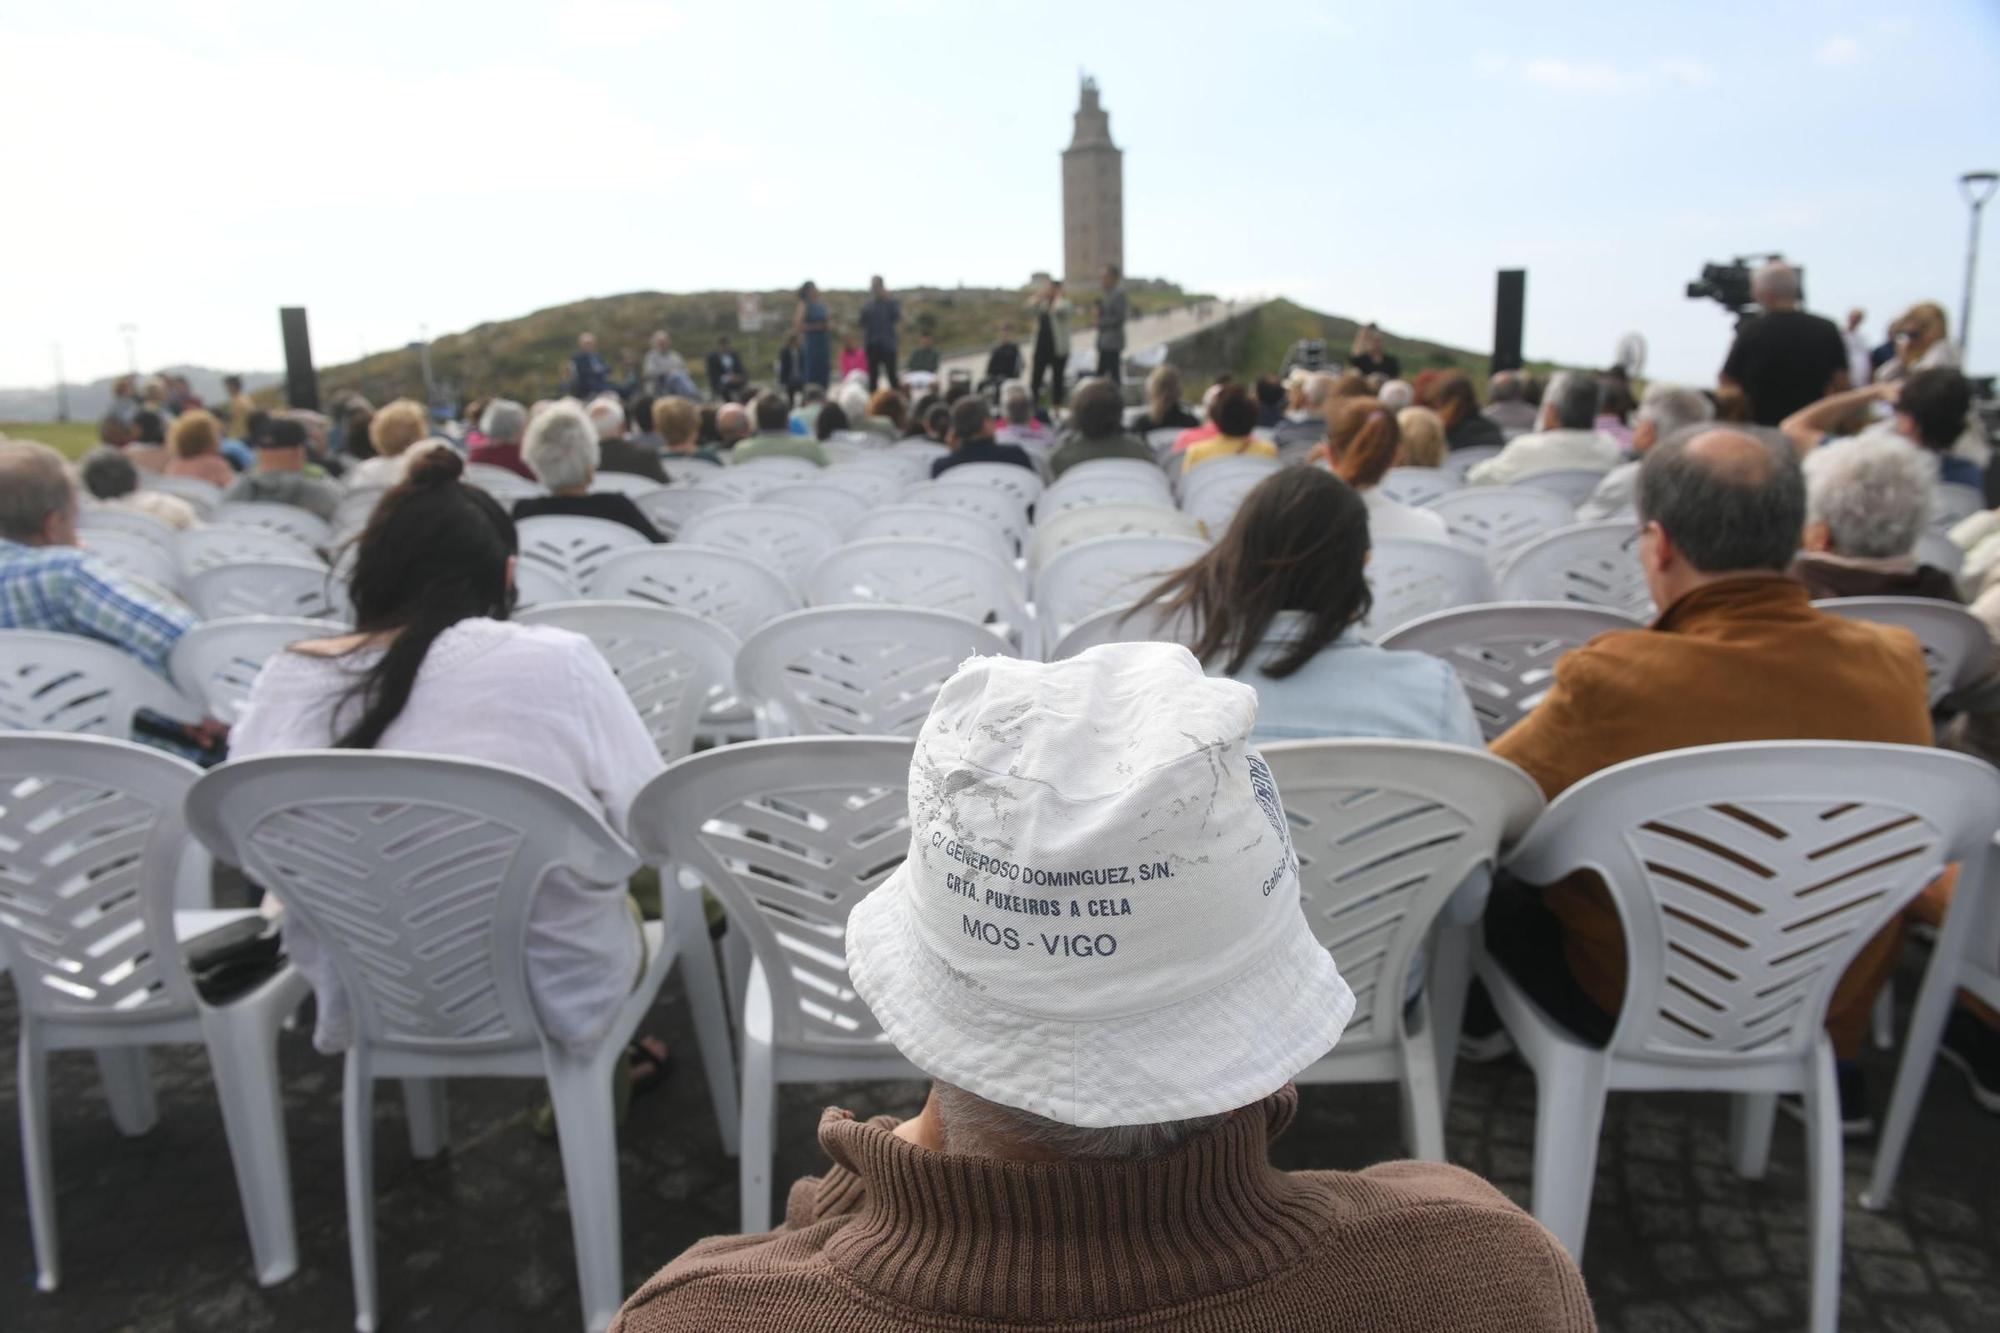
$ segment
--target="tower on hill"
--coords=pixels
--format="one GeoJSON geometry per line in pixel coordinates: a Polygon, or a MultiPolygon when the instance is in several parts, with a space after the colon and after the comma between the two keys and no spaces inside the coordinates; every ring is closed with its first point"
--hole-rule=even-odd
{"type": "Polygon", "coordinates": [[[1093,288],[1105,263],[1117,264],[1123,271],[1122,152],[1110,138],[1108,113],[1100,106],[1098,84],[1087,75],[1082,79],[1080,104],[1075,114],[1073,140],[1062,156],[1065,279],[1075,289],[1093,288]]]}

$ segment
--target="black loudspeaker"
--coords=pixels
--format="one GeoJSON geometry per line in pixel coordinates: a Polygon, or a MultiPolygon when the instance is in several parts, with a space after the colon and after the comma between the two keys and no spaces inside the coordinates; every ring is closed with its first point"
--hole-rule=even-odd
{"type": "Polygon", "coordinates": [[[317,378],[312,359],[305,308],[300,307],[281,307],[280,316],[286,364],[287,401],[290,408],[318,411],[320,406],[317,378]]]}
{"type": "Polygon", "coordinates": [[[1517,370],[1523,366],[1523,337],[1526,271],[1518,269],[1498,271],[1492,361],[1492,371],[1517,370]]]}

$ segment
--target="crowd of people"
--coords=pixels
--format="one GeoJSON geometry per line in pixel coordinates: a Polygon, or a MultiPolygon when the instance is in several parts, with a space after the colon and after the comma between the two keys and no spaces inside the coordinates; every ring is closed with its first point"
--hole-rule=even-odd
{"type": "MultiPolygon", "coordinates": [[[[1193,406],[1173,365],[1156,367],[1131,405],[1118,379],[1126,306],[1115,268],[1102,275],[1099,375],[1066,387],[1068,300],[1054,279],[1034,294],[1031,374],[1009,330],[988,366],[991,390],[937,379],[934,347],[901,354],[898,304],[877,278],[854,340],[843,338],[812,283],[800,289],[788,362],[758,382],[724,346],[708,358],[706,402],[664,332],[651,340],[640,383],[616,387],[587,333],[570,368],[574,396],[526,404],[490,397],[443,431],[419,403],[342,399],[325,415],[261,411],[233,396],[220,416],[153,381],[105,418],[102,444],[72,468],[44,445],[0,440],[0,627],[53,629],[113,642],[159,673],[192,614],[103,565],[78,540],[79,493],[186,527],[195,515],[137,479],[152,471],[327,515],[356,488],[382,488],[353,552],[353,631],[296,645],[263,670],[234,731],[204,722],[234,756],[313,746],[451,753],[529,768],[616,822],[660,761],[616,679],[584,638],[509,622],[518,518],[580,513],[667,540],[630,498],[594,484],[608,470],[666,482],[673,458],[728,464],[921,439],[945,446],[932,475],[977,462],[1058,475],[1088,460],[1131,457],[1185,474],[1234,456],[1277,459],[1206,552],[1147,591],[1129,615],[1172,627],[1180,645],[1119,644],[1053,665],[975,658],[947,683],[918,744],[912,787],[935,793],[904,868],[859,908],[847,942],[851,975],[898,1047],[936,1080],[922,1110],[902,1123],[823,1122],[832,1172],[797,1186],[781,1233],[698,1245],[643,1287],[620,1317],[624,1330],[791,1329],[808,1309],[865,1300],[922,1317],[1111,1328],[1199,1302],[1220,1326],[1577,1329],[1593,1326],[1580,1276],[1551,1238],[1486,1183],[1445,1165],[1399,1164],[1357,1173],[1274,1171],[1265,1150],[1297,1105],[1289,1079],[1336,1043],[1352,997],[1301,919],[1295,866],[1242,913],[1227,886],[1261,880],[1287,835],[1255,744],[1316,736],[1400,738],[1484,748],[1467,692],[1445,662],[1364,638],[1374,541],[1449,538],[1441,516],[1384,494],[1392,470],[1439,467],[1454,450],[1492,450],[1467,476],[1478,487],[1565,471],[1594,478],[1582,517],[1631,516],[1658,618],[1566,654],[1545,700],[1491,746],[1552,797],[1622,761],[1694,745],[1779,738],[1961,744],[1989,755],[2000,692],[1993,675],[1934,709],[1914,636],[1822,613],[1815,596],[1885,594],[1968,600],[2000,642],[2000,514],[1973,515],[1961,580],[1916,557],[1940,483],[1982,484],[1986,443],[1937,307],[1914,307],[1880,358],[1798,304],[1796,274],[1775,264],[1756,275],[1762,316],[1743,327],[1714,385],[1633,384],[1620,372],[1497,373],[1480,389],[1461,371],[1403,372],[1369,325],[1341,368],[1217,380],[1193,406]],[[1047,972],[1000,969],[935,914],[932,824],[973,839],[1006,803],[1044,861],[1171,846],[1204,871],[1140,924],[1097,985],[1049,999],[1047,972]],[[466,478],[473,463],[517,473],[545,491],[505,508],[466,478]],[[1161,819],[1193,784],[1215,793],[1202,831],[1161,819]],[[1043,1257],[1043,1282],[986,1263],[994,1249],[1043,1257]],[[1039,1026],[1003,1016],[1052,1002],[1061,1018],[1039,1026]],[[968,973],[982,977],[977,1005],[945,993],[968,973]]],[[[1623,1001],[1626,945],[1604,884],[1585,874],[1548,886],[1501,880],[1453,909],[1481,922],[1489,955],[1581,1042],[1603,1044],[1623,1001]]],[[[529,928],[530,989],[553,1041],[588,1044],[605,1031],[643,955],[625,903],[554,882],[536,899],[529,928]]],[[[1854,1057],[1903,935],[1900,922],[1871,941],[1845,972],[1829,1012],[1846,1127],[1865,1133],[1872,1103],[1854,1057]]],[[[2000,1111],[2000,1017],[1968,1000],[1953,1017],[1945,1046],[1987,1109],[2000,1111]]],[[[294,931],[286,944],[318,992],[321,1049],[348,1041],[341,989],[311,939],[294,931]]],[[[1474,1002],[1467,1052],[1490,1059],[1507,1044],[1497,1017],[1474,1002]]],[[[1953,890],[1948,875],[1911,912],[1936,922],[1953,890]]]]}

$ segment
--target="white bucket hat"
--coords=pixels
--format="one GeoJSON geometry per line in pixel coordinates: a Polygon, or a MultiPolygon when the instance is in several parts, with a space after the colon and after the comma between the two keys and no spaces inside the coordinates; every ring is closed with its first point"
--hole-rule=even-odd
{"type": "Polygon", "coordinates": [[[994,1102],[1086,1128],[1148,1124],[1221,1113],[1263,1099],[1336,1044],[1355,1000],[1300,911],[1296,855],[1269,767],[1245,744],[1257,711],[1253,689],[1207,676],[1183,646],[1122,642],[1053,665],[990,657],[968,660],[942,689],[917,742],[909,783],[912,847],[903,865],[851,912],[846,954],[853,984],[897,1048],[925,1072],[994,1102]]]}

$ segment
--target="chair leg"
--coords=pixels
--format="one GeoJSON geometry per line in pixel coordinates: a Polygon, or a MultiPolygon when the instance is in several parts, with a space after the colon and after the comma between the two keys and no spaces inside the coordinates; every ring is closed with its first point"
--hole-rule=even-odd
{"type": "Polygon", "coordinates": [[[60,1266],[57,1231],[56,1190],[53,1173],[45,1052],[28,1019],[24,1016],[18,1044],[17,1095],[24,1170],[29,1201],[29,1220],[37,1268],[37,1288],[44,1293],[56,1291],[60,1281],[60,1266]]]}
{"type": "Polygon", "coordinates": [[[774,1152],[776,1086],[773,1051],[769,1044],[747,1037],[744,1045],[741,1142],[739,1164],[741,1227],[746,1235],[771,1229],[771,1180],[774,1152]]]}
{"type": "Polygon", "coordinates": [[[725,1153],[734,1157],[740,1153],[740,1122],[735,1061],[731,1046],[728,1012],[714,950],[700,906],[700,895],[663,885],[663,895],[675,895],[665,901],[670,925],[677,934],[681,980],[689,1000],[705,1074],[725,1153]]]}
{"type": "Polygon", "coordinates": [[[276,1022],[262,1024],[223,1018],[209,1021],[207,1048],[259,1284],[271,1287],[296,1273],[298,1261],[286,1135],[276,1048],[276,1022]]]}
{"type": "Polygon", "coordinates": [[[1764,1177],[1768,1164],[1777,1106],[1776,1094],[1767,1093],[1746,1093],[1732,1095],[1730,1107],[1730,1138],[1732,1161],[1736,1173],[1743,1179],[1758,1180],[1764,1177]]]}
{"type": "Polygon", "coordinates": [[[1834,1060],[1829,1040],[1821,1033],[1812,1058],[1812,1074],[1804,1097],[1807,1148],[1811,1262],[1810,1328],[1815,1333],[1833,1333],[1838,1325],[1844,1190],[1842,1134],[1834,1060]]]}
{"type": "Polygon", "coordinates": [[[355,1326],[358,1333],[374,1333],[378,1323],[373,1176],[373,1079],[365,1057],[350,1049],[346,1057],[343,1103],[343,1139],[348,1231],[355,1302],[355,1326]]]}
{"type": "Polygon", "coordinates": [[[401,1080],[412,1156],[418,1160],[430,1160],[448,1148],[448,1111],[445,1080],[439,1079],[406,1079],[401,1080]]]}
{"type": "Polygon", "coordinates": [[[1893,979],[1886,980],[1871,1011],[1871,1029],[1873,1043],[1878,1050],[1891,1050],[1895,1043],[1895,1000],[1893,979]]]}
{"type": "Polygon", "coordinates": [[[1416,1158],[1438,1162],[1446,1161],[1443,1125],[1444,1108],[1441,1101],[1431,1033],[1426,1030],[1402,1038],[1403,1072],[1402,1089],[1410,1149],[1416,1158]]]}
{"type": "Polygon", "coordinates": [[[622,1302],[622,1248],[616,1129],[610,1064],[606,1059],[575,1060],[555,1051],[548,1058],[548,1074],[567,1189],[585,1333],[603,1333],[622,1302]]]}
{"type": "Polygon", "coordinates": [[[739,1018],[745,1011],[752,957],[746,934],[734,921],[721,940],[723,976],[729,1012],[739,1018]]]}
{"type": "Polygon", "coordinates": [[[1602,1061],[1549,1059],[1537,1071],[1537,1103],[1532,1200],[1534,1215],[1555,1235],[1578,1263],[1582,1262],[1606,1092],[1602,1061]]]}
{"type": "Polygon", "coordinates": [[[122,1134],[136,1137],[149,1132],[157,1122],[158,1114],[150,1073],[149,1052],[142,1046],[99,1047],[95,1054],[104,1093],[114,1123],[122,1134]]]}

